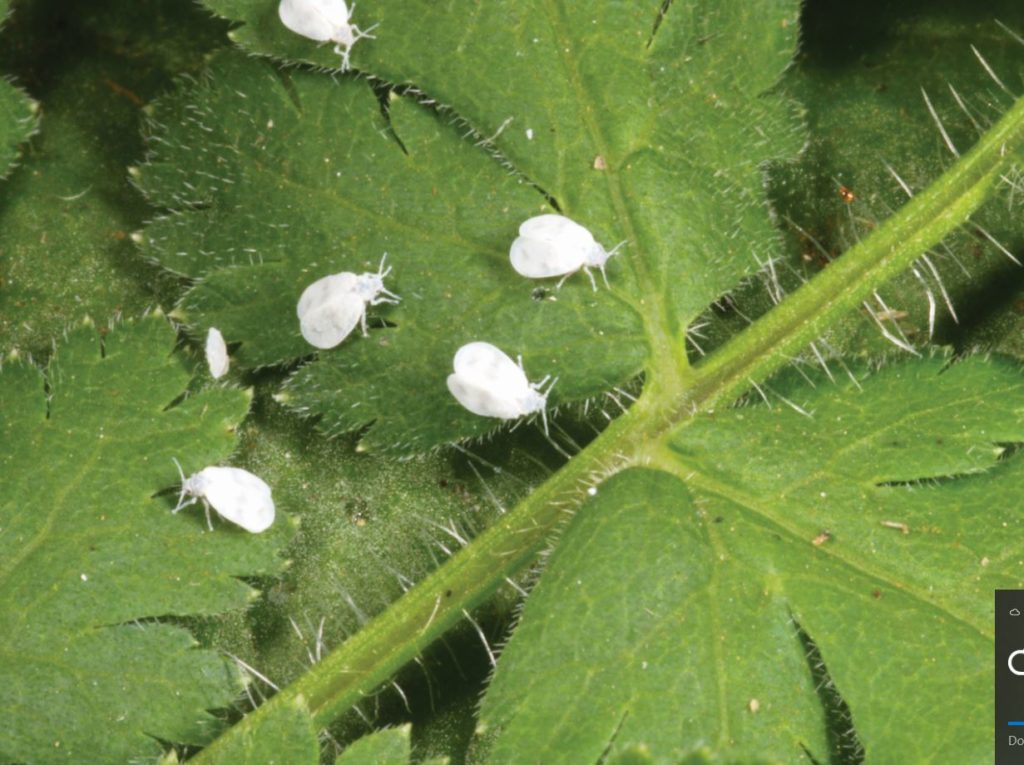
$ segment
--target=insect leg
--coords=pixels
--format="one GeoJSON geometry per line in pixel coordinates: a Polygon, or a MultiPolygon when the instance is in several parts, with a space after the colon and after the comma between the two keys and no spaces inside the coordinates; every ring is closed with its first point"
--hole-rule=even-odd
{"type": "MultiPolygon", "coordinates": [[[[187,482],[180,464],[176,458],[172,457],[172,459],[178,470],[180,478],[181,488],[178,501],[175,508],[171,512],[176,513],[187,504],[191,504],[191,502],[187,503],[182,502],[187,492],[186,484],[187,482]]],[[[192,502],[196,501],[193,498],[192,502]]]]}
{"type": "Polygon", "coordinates": [[[204,497],[203,502],[205,513],[206,519],[209,531],[213,532],[213,528],[210,513],[210,506],[204,497]]]}
{"type": "Polygon", "coordinates": [[[340,43],[336,43],[334,47],[334,53],[342,57],[342,63],[340,69],[343,72],[350,70],[350,46],[347,46],[343,51],[340,43]]]}
{"type": "Polygon", "coordinates": [[[381,294],[386,297],[377,296],[370,301],[370,304],[375,306],[384,303],[393,304],[397,304],[401,302],[401,297],[387,289],[382,287],[379,292],[379,296],[381,294]]]}
{"type": "Polygon", "coordinates": [[[354,42],[364,38],[369,39],[376,39],[376,36],[370,33],[379,26],[379,23],[374,24],[365,31],[360,29],[355,25],[350,25],[355,34],[354,42]]]}
{"type": "Polygon", "coordinates": [[[615,245],[612,250],[607,253],[607,257],[609,258],[617,254],[621,247],[627,244],[628,240],[623,240],[615,245]]]}

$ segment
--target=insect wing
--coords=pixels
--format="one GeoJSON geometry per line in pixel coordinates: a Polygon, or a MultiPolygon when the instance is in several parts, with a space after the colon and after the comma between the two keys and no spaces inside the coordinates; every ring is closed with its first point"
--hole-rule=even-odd
{"type": "Polygon", "coordinates": [[[448,377],[448,389],[467,409],[478,415],[513,419],[525,414],[520,403],[531,390],[525,373],[510,357],[492,344],[484,342],[475,342],[462,346],[457,352],[453,361],[454,374],[448,377]]]}
{"type": "Polygon", "coordinates": [[[530,387],[524,371],[509,356],[492,344],[486,342],[478,341],[464,345],[458,349],[453,360],[453,368],[455,373],[464,379],[480,384],[495,383],[515,389],[530,387]]]}
{"type": "Polygon", "coordinates": [[[311,309],[305,314],[300,323],[300,330],[304,339],[316,348],[329,349],[339,345],[352,331],[359,322],[365,312],[366,304],[356,292],[348,292],[333,296],[330,300],[311,309]]]}
{"type": "Polygon", "coordinates": [[[520,236],[513,243],[510,249],[510,261],[515,271],[521,275],[531,278],[544,278],[564,275],[578,270],[583,264],[582,252],[574,252],[561,247],[555,242],[537,239],[532,239],[520,236]]]}
{"type": "Polygon", "coordinates": [[[582,252],[588,251],[595,241],[590,231],[581,225],[564,216],[553,214],[532,217],[520,225],[519,232],[522,237],[535,240],[551,242],[566,250],[578,250],[582,252]]]}
{"type": "Polygon", "coordinates": [[[348,25],[348,8],[342,0],[281,0],[278,10],[280,20],[291,31],[315,41],[322,42],[332,40],[339,26],[348,25]]]}
{"type": "Polygon", "coordinates": [[[584,265],[588,254],[596,242],[588,230],[565,216],[553,214],[545,214],[528,219],[520,225],[518,238],[514,241],[510,251],[510,259],[515,270],[522,275],[534,278],[541,278],[572,273],[584,265]]]}
{"type": "Polygon", "coordinates": [[[479,416],[494,417],[502,419],[516,419],[524,413],[517,399],[507,397],[473,380],[466,379],[454,373],[447,377],[447,383],[449,390],[459,403],[470,412],[479,416]]]}
{"type": "Polygon", "coordinates": [[[338,296],[347,293],[354,292],[359,284],[359,277],[351,272],[342,272],[324,277],[307,286],[301,295],[297,305],[297,315],[300,320],[313,308],[327,303],[338,296]]]}
{"type": "Polygon", "coordinates": [[[207,467],[198,474],[202,478],[203,497],[222,517],[253,533],[260,533],[271,526],[275,517],[275,508],[270,488],[262,479],[243,469],[230,467],[207,467]]]}
{"type": "Polygon", "coordinates": [[[229,368],[229,359],[226,344],[222,335],[217,328],[211,327],[208,332],[205,347],[205,354],[211,376],[216,380],[226,374],[229,368]]]}

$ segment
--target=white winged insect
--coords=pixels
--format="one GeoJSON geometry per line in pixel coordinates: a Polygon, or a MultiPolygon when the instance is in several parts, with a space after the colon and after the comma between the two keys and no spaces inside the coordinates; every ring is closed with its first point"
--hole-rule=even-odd
{"type": "Polygon", "coordinates": [[[205,354],[211,376],[215,379],[219,379],[227,373],[229,368],[229,359],[226,344],[222,334],[217,328],[211,327],[208,331],[205,347],[205,354]]]}
{"type": "Polygon", "coordinates": [[[320,349],[328,349],[337,346],[350,334],[357,324],[361,325],[363,335],[367,336],[366,307],[386,303],[394,304],[400,301],[399,297],[384,287],[383,280],[391,271],[391,267],[385,268],[386,252],[376,273],[367,272],[360,275],[350,272],[343,272],[324,277],[307,286],[300,297],[296,310],[303,338],[312,345],[320,349]]]}
{"type": "Polygon", "coordinates": [[[487,342],[477,341],[464,345],[458,349],[453,360],[454,372],[448,376],[447,383],[449,390],[462,406],[476,415],[512,420],[540,411],[547,433],[546,407],[548,394],[557,381],[548,376],[536,383],[529,382],[520,357],[517,363],[497,347],[487,342]],[[541,389],[551,380],[546,390],[541,389]]]}
{"type": "Polygon", "coordinates": [[[280,21],[292,32],[321,43],[335,42],[334,51],[342,57],[341,71],[347,71],[350,67],[350,52],[355,43],[364,38],[375,39],[370,32],[377,26],[376,24],[364,31],[350,21],[355,10],[354,2],[350,11],[344,0],[281,0],[278,9],[280,21]]]}
{"type": "Polygon", "coordinates": [[[605,250],[588,229],[564,216],[556,214],[542,214],[528,219],[519,226],[519,234],[510,247],[510,259],[513,267],[519,274],[531,278],[563,277],[558,287],[572,274],[582,269],[586,272],[596,292],[597,286],[591,268],[599,269],[607,287],[605,263],[625,242],[620,243],[610,251],[605,250]]]}
{"type": "Polygon", "coordinates": [[[212,466],[203,469],[187,478],[177,460],[172,458],[178,469],[181,480],[181,491],[177,505],[172,512],[176,513],[185,507],[201,500],[205,508],[208,527],[213,530],[209,512],[211,506],[222,517],[253,533],[261,533],[271,526],[275,517],[275,508],[270,488],[262,479],[241,468],[212,466]],[[186,495],[192,498],[185,501],[186,495]]]}

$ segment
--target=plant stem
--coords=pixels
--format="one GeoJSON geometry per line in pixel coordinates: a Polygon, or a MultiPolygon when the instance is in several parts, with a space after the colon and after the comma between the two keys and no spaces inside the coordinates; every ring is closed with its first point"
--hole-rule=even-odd
{"type": "Polygon", "coordinates": [[[909,266],[919,255],[964,222],[985,199],[1024,141],[1024,103],[1022,99],[961,159],[925,191],[915,197],[872,234],[699,365],[688,370],[651,370],[643,395],[632,408],[520,504],[299,679],[246,718],[194,758],[193,763],[210,762],[225,741],[243,734],[280,704],[302,695],[318,726],[324,726],[375,689],[493,593],[511,576],[535,560],[559,526],[584,501],[588,489],[610,473],[644,461],[644,454],[657,449],[666,435],[697,412],[727,404],[752,384],[766,378],[889,279],[909,266]]]}
{"type": "Polygon", "coordinates": [[[764,380],[810,344],[842,316],[869,298],[874,290],[910,266],[924,252],[966,221],[982,203],[1024,145],[1024,99],[1020,99],[971,149],[934,183],[917,195],[878,228],[768,313],[721,347],[693,371],[692,384],[678,399],[673,420],[682,421],[688,413],[730,403],[753,383],[764,380]]]}
{"type": "Polygon", "coordinates": [[[280,704],[300,696],[304,699],[318,727],[323,727],[374,690],[495,592],[508,578],[535,560],[561,522],[568,519],[567,509],[577,507],[586,496],[588,476],[586,466],[610,465],[630,432],[636,432],[636,422],[649,419],[642,400],[614,422],[584,452],[586,460],[572,459],[520,504],[447,561],[298,680],[274,696],[189,761],[195,764],[216,761],[216,751],[234,736],[243,735],[280,704]]]}

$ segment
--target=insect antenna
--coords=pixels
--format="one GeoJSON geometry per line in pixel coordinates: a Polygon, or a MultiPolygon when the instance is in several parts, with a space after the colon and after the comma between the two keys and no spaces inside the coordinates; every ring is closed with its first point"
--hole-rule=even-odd
{"type": "Polygon", "coordinates": [[[184,503],[183,500],[187,492],[186,485],[187,481],[181,465],[175,457],[171,457],[172,460],[176,466],[180,477],[181,489],[176,507],[171,512],[176,513],[179,511],[187,504],[192,504],[190,503],[184,503]]]}
{"type": "Polygon", "coordinates": [[[386,288],[382,286],[381,287],[378,294],[382,294],[386,297],[378,297],[371,301],[371,304],[376,305],[382,303],[396,304],[401,302],[401,297],[386,288]]]}
{"type": "Polygon", "coordinates": [[[612,256],[616,255],[621,248],[628,243],[628,240],[623,240],[615,245],[607,254],[607,258],[611,258],[612,256]]]}
{"type": "Polygon", "coordinates": [[[382,256],[379,266],[377,274],[381,279],[385,278],[391,271],[392,269],[390,266],[385,269],[386,258],[388,254],[386,251],[382,256]]]}
{"type": "Polygon", "coordinates": [[[360,39],[376,39],[375,35],[371,34],[376,28],[380,26],[379,22],[369,27],[365,30],[360,29],[357,25],[351,25],[356,34],[354,42],[360,39]]]}
{"type": "Polygon", "coordinates": [[[543,400],[544,404],[540,410],[545,436],[549,436],[549,430],[546,409],[547,398],[550,392],[559,379],[559,376],[552,379],[546,390],[541,391],[540,389],[550,378],[550,374],[537,383],[531,385],[538,393],[543,400]]]}
{"type": "Polygon", "coordinates": [[[374,305],[381,303],[395,303],[400,302],[401,298],[397,295],[383,286],[383,279],[387,277],[392,271],[392,266],[385,267],[386,259],[389,253],[385,252],[382,256],[377,273],[378,278],[381,280],[380,288],[377,295],[384,295],[384,298],[376,297],[370,303],[374,305]]]}

